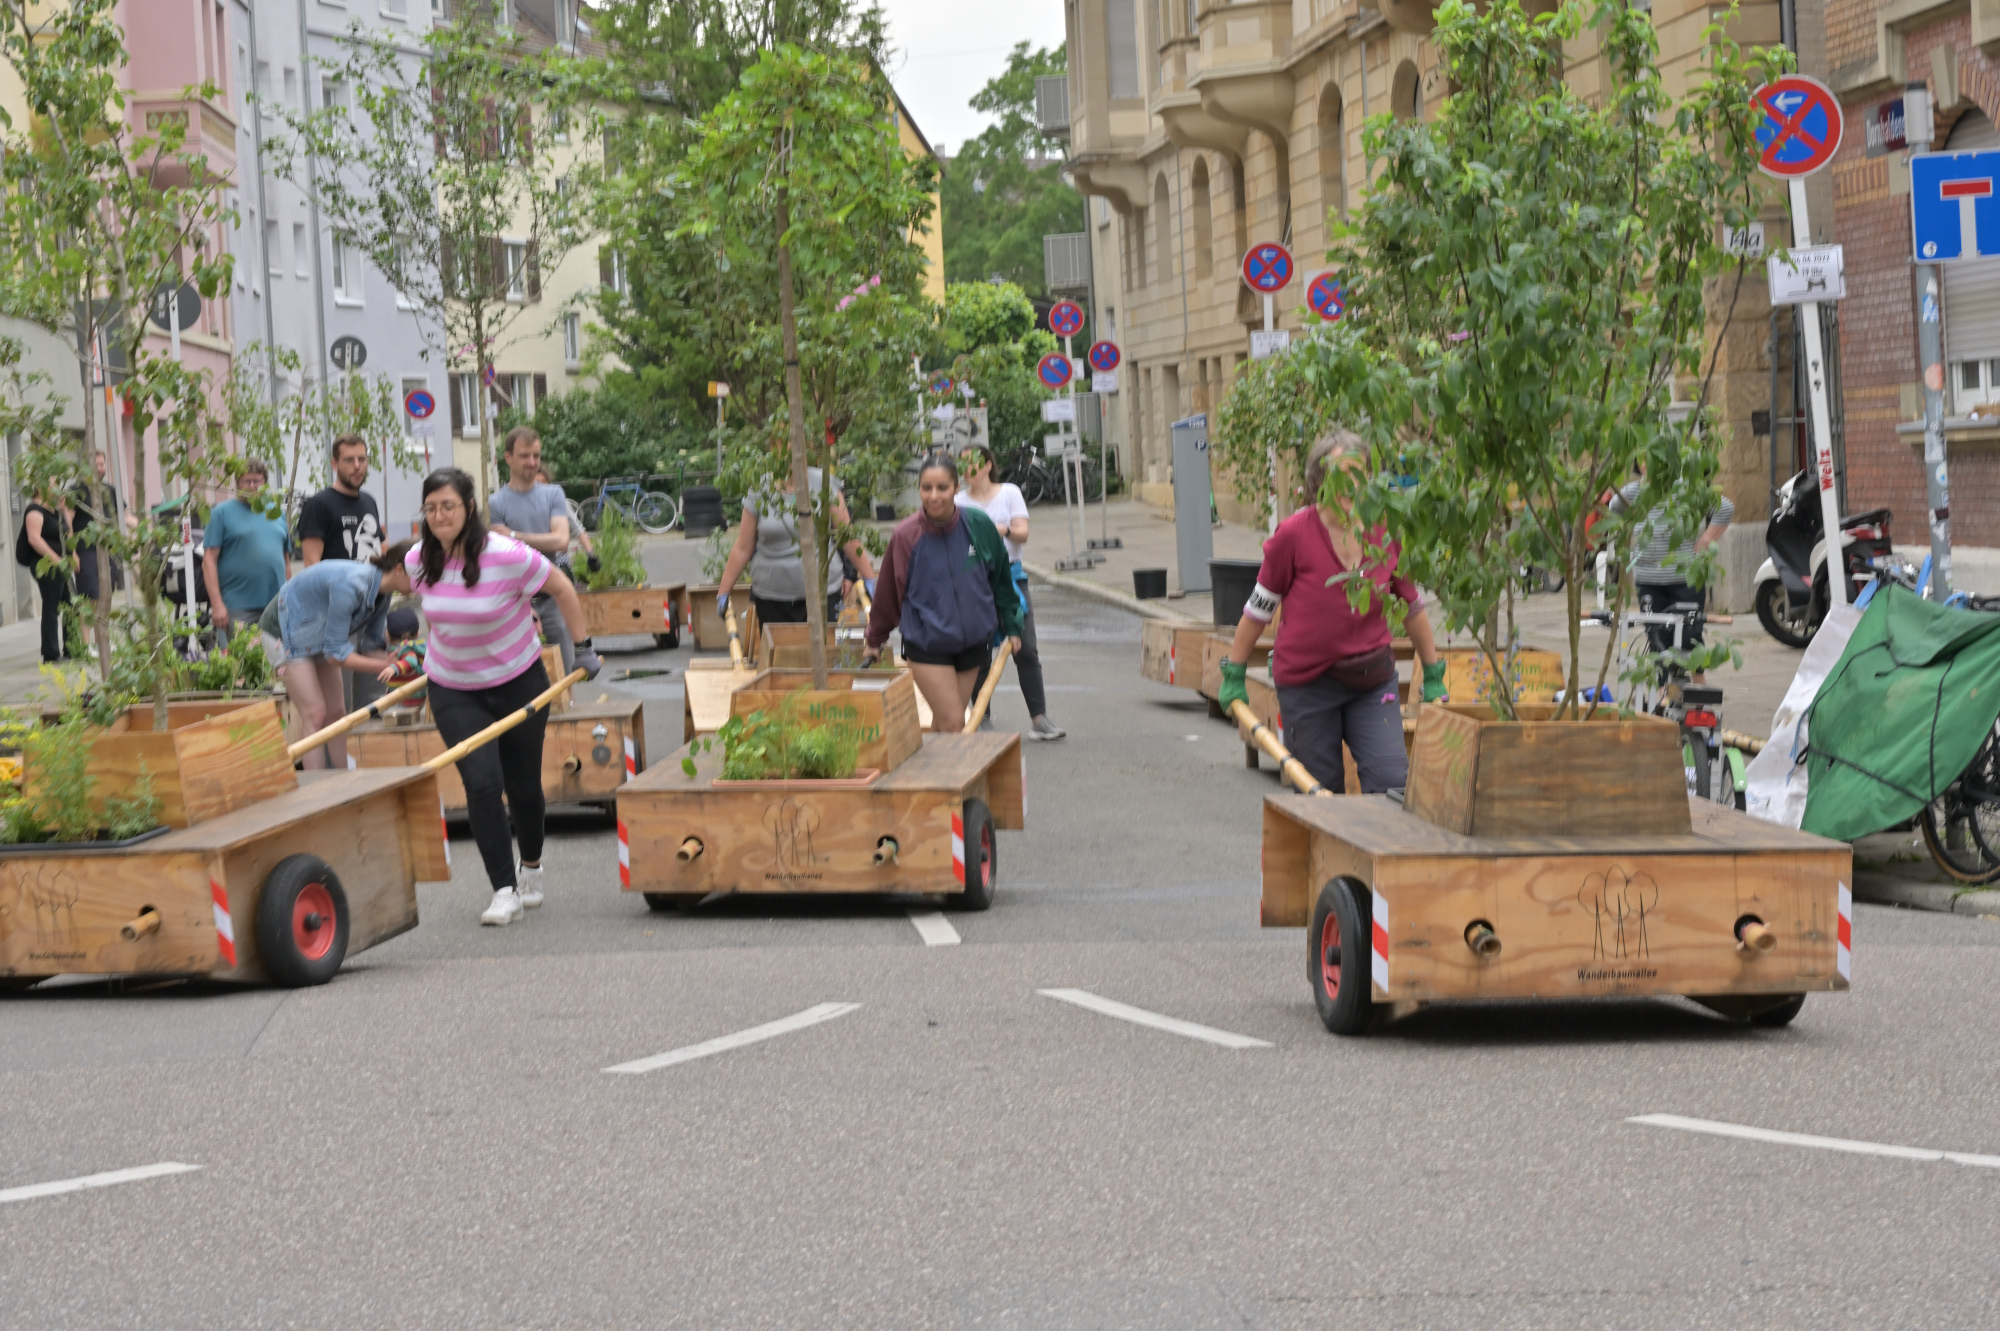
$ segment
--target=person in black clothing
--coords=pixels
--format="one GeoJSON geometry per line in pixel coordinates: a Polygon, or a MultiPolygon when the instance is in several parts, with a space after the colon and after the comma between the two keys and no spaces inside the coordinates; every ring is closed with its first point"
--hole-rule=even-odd
{"type": "MultiPolygon", "coordinates": [[[[85,534],[96,519],[93,515],[90,488],[86,483],[73,488],[70,501],[72,514],[71,529],[75,539],[71,544],[77,556],[75,580],[77,594],[81,599],[96,600],[100,587],[96,542],[85,534]]],[[[137,529],[137,518],[123,514],[117,490],[108,480],[106,455],[102,450],[95,452],[93,460],[102,499],[103,514],[115,523],[122,515],[126,529],[137,529]]],[[[115,561],[111,565],[113,590],[122,587],[122,571],[115,561]]]]}
{"type": "Polygon", "coordinates": [[[324,559],[370,560],[383,548],[383,534],[377,502],[362,489],[368,477],[368,447],[359,436],[343,436],[333,442],[330,455],[334,482],[309,498],[301,510],[298,535],[303,561],[307,567],[324,559]]]}
{"type": "Polygon", "coordinates": [[[44,663],[55,663],[69,658],[63,631],[62,614],[71,597],[70,575],[76,557],[67,551],[69,516],[49,490],[38,493],[27,507],[16,550],[17,563],[33,572],[41,598],[41,656],[44,663]],[[45,557],[56,565],[45,573],[38,565],[45,557]]]}

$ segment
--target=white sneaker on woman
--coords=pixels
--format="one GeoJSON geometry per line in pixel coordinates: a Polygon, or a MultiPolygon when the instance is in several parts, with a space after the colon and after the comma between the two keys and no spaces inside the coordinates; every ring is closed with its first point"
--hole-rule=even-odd
{"type": "Polygon", "coordinates": [[[544,901],[542,885],[544,869],[540,866],[528,866],[522,863],[517,870],[517,891],[522,907],[530,910],[540,907],[544,901]]]}
{"type": "Polygon", "coordinates": [[[496,926],[510,925],[520,919],[524,913],[521,898],[513,888],[502,888],[493,894],[492,902],[480,916],[481,925],[496,926]]]}

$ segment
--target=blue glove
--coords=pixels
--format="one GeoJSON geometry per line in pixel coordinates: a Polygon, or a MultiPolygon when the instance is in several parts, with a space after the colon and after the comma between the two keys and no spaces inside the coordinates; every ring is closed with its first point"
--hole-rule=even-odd
{"type": "Polygon", "coordinates": [[[876,579],[872,578],[863,579],[862,584],[872,601],[876,594],[876,579]]]}
{"type": "Polygon", "coordinates": [[[729,593],[717,591],[717,611],[718,617],[726,617],[728,611],[729,593]]]}

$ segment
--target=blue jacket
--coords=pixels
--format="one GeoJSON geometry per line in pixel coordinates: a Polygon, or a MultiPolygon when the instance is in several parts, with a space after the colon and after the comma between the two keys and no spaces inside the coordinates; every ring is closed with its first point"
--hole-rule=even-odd
{"type": "Polygon", "coordinates": [[[373,564],[343,559],[327,559],[307,567],[284,585],[281,623],[284,648],[289,658],[318,657],[346,660],[357,641],[365,648],[385,645],[388,598],[380,595],[382,573],[373,564]]]}

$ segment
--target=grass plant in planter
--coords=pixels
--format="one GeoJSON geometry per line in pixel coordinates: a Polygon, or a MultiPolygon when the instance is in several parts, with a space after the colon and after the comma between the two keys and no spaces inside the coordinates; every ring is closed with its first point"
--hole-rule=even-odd
{"type": "Polygon", "coordinates": [[[123,843],[165,829],[151,773],[142,765],[124,795],[99,796],[93,771],[93,724],[75,699],[52,724],[12,717],[0,730],[0,738],[20,749],[24,768],[36,774],[33,787],[8,785],[0,795],[0,847],[44,846],[49,848],[123,843]]]}
{"type": "MultiPolygon", "coordinates": [[[[863,741],[857,727],[840,721],[811,719],[801,694],[788,694],[774,709],[729,717],[713,739],[697,741],[696,751],[707,752],[719,744],[725,756],[720,783],[790,781],[840,782],[873,780],[877,769],[857,771],[863,741]]],[[[696,770],[692,758],[683,759],[683,771],[692,778],[696,770]]]]}
{"type": "MultiPolygon", "coordinates": [[[[1721,249],[1723,231],[1755,221],[1774,193],[1758,173],[1754,91],[1790,66],[1782,47],[1744,52],[1727,36],[1727,13],[1704,33],[1706,61],[1677,101],[1664,90],[1651,15],[1620,0],[1532,15],[1516,0],[1497,0],[1480,12],[1462,0],[1444,0],[1435,33],[1451,92],[1431,120],[1372,117],[1363,132],[1372,180],[1361,207],[1336,231],[1327,266],[1345,276],[1347,317],[1294,345],[1282,374],[1313,397],[1311,416],[1351,428],[1367,445],[1366,466],[1331,468],[1320,500],[1351,502],[1358,530],[1381,529],[1401,543],[1400,569],[1424,587],[1450,630],[1472,634],[1495,676],[1506,679],[1517,642],[1511,608],[1528,567],[1562,572],[1568,624],[1567,705],[1532,723],[1503,689],[1471,731],[1427,710],[1412,755],[1411,807],[1473,809],[1477,787],[1504,751],[1556,768],[1549,725],[1582,721],[1599,707],[1574,701],[1609,674],[1614,642],[1588,672],[1580,656],[1584,590],[1603,542],[1629,558],[1659,510],[1673,548],[1708,522],[1726,429],[1710,405],[1710,390],[1739,292],[1756,276],[1752,261],[1721,249]],[[1564,49],[1588,31],[1603,56],[1603,89],[1588,98],[1564,80],[1564,49]],[[1630,509],[1614,513],[1606,500],[1634,478],[1641,482],[1630,509]],[[1503,742],[1489,726],[1527,727],[1503,742]]],[[[1241,458],[1296,450],[1303,441],[1297,403],[1265,421],[1287,395],[1250,393],[1220,414],[1241,458]]],[[[1679,768],[1676,748],[1639,737],[1630,761],[1679,768]]],[[[1646,727],[1590,726],[1586,746],[1651,734],[1646,727]]],[[[1374,583],[1351,577],[1346,594],[1365,609],[1374,583]]],[[[1709,573],[1705,556],[1678,573],[1699,586],[1709,573]]],[[[1614,622],[1623,615],[1631,579],[1620,579],[1614,622]]],[[[1366,558],[1386,558],[1386,545],[1364,540],[1366,558]]],[[[1593,780],[1598,763],[1565,768],[1593,780]]],[[[1685,828],[1685,807],[1666,814],[1685,828]]]]}

